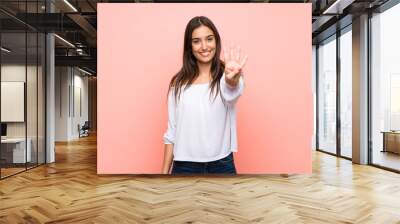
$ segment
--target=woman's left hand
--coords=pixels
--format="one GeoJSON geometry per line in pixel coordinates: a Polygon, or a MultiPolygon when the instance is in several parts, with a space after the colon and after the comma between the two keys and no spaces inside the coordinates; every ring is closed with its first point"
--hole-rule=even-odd
{"type": "Polygon", "coordinates": [[[236,87],[238,83],[241,75],[242,75],[242,70],[247,61],[248,56],[242,56],[240,46],[239,46],[235,48],[237,49],[231,47],[228,52],[224,52],[225,71],[225,80],[228,85],[236,87]]]}

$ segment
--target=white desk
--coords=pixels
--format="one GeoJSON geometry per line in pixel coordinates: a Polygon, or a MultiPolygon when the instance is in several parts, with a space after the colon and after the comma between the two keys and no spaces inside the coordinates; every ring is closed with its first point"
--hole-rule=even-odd
{"type": "Polygon", "coordinates": [[[30,138],[27,138],[27,146],[26,155],[25,152],[25,138],[7,138],[5,139],[1,139],[1,144],[6,146],[6,147],[14,145],[13,150],[13,158],[12,162],[15,163],[20,163],[31,162],[31,148],[32,142],[30,138]],[[24,160],[27,158],[27,161],[24,160]]]}

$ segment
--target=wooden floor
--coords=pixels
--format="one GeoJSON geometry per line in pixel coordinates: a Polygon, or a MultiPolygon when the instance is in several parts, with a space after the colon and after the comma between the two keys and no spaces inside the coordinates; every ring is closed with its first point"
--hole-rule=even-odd
{"type": "Polygon", "coordinates": [[[278,175],[239,175],[235,177],[183,177],[132,175],[100,176],[96,175],[96,137],[89,137],[79,141],[56,145],[56,163],[36,168],[0,181],[0,223],[173,223],[329,223],[366,223],[377,224],[400,223],[400,175],[369,166],[354,165],[349,161],[318,152],[313,155],[313,175],[291,175],[287,177],[278,175]]]}
{"type": "Polygon", "coordinates": [[[26,170],[25,166],[24,168],[19,168],[19,167],[17,168],[1,168],[1,176],[2,178],[18,173],[26,170]]]}
{"type": "Polygon", "coordinates": [[[379,165],[386,167],[388,167],[396,170],[400,170],[400,154],[393,153],[389,152],[382,152],[378,150],[375,150],[373,156],[373,163],[379,165]]]}

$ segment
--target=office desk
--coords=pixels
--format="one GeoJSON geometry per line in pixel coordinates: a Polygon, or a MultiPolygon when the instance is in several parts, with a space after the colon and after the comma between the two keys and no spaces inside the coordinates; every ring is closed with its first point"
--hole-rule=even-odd
{"type": "Polygon", "coordinates": [[[390,152],[400,154],[400,132],[397,132],[388,131],[384,132],[380,132],[383,133],[383,151],[381,152],[390,152]]]}
{"type": "Polygon", "coordinates": [[[31,162],[31,148],[32,142],[30,138],[27,138],[27,149],[25,154],[25,138],[7,138],[5,139],[1,139],[1,153],[2,159],[6,159],[6,163],[20,163],[31,162]]]}

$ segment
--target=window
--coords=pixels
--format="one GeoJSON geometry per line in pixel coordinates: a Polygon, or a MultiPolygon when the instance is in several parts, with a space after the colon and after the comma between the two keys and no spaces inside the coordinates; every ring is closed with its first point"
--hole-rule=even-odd
{"type": "Polygon", "coordinates": [[[341,144],[340,151],[341,156],[352,158],[352,33],[351,26],[347,26],[341,33],[340,40],[340,122],[341,120],[340,129],[340,139],[341,144]]]}
{"type": "Polygon", "coordinates": [[[318,50],[318,113],[318,149],[332,153],[336,153],[336,36],[334,35],[323,43],[319,45],[318,50]]]}
{"type": "Polygon", "coordinates": [[[371,116],[372,153],[371,155],[373,164],[397,170],[400,170],[400,149],[398,152],[395,150],[400,148],[400,133],[392,133],[391,131],[400,130],[400,65],[399,61],[400,43],[400,34],[398,31],[398,21],[400,21],[400,5],[397,5],[379,14],[374,14],[371,20],[371,74],[371,102],[372,107],[371,116]]]}

